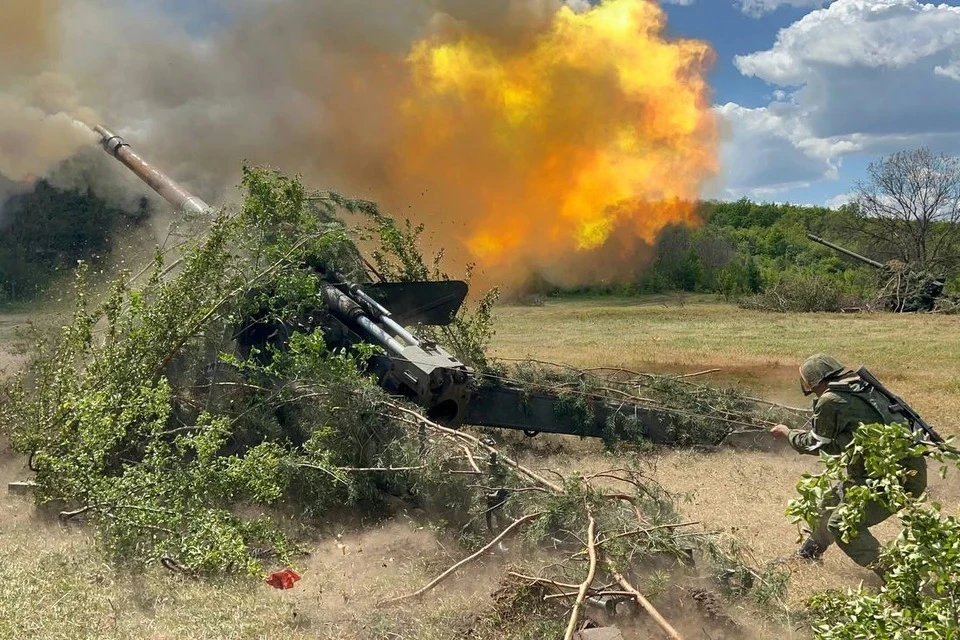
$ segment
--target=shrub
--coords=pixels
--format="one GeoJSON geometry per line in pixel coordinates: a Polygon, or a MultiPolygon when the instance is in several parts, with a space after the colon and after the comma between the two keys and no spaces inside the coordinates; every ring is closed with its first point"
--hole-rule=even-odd
{"type": "Polygon", "coordinates": [[[862,301],[846,286],[837,278],[811,270],[794,270],[782,273],[760,293],[742,298],[738,303],[742,308],[780,312],[837,312],[846,308],[862,306],[862,301]]]}

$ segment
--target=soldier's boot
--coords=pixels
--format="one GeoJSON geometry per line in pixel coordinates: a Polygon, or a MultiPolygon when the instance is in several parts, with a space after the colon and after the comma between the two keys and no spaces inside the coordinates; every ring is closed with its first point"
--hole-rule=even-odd
{"type": "Polygon", "coordinates": [[[816,561],[820,560],[826,550],[826,547],[822,546],[812,537],[808,537],[798,549],[796,552],[796,556],[804,560],[816,561]]]}
{"type": "Polygon", "coordinates": [[[886,586],[887,582],[886,577],[887,573],[887,569],[879,561],[868,567],[874,574],[878,576],[882,585],[886,586]]]}

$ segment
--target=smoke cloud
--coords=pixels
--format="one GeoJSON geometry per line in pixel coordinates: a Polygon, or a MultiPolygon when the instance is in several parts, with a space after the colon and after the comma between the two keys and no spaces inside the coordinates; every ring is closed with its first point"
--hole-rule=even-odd
{"type": "Polygon", "coordinates": [[[520,281],[533,270],[565,283],[636,270],[644,248],[663,224],[694,221],[689,207],[635,202],[695,199],[699,185],[715,172],[714,133],[703,75],[711,60],[708,48],[700,43],[667,41],[660,35],[663,17],[654,0],[607,0],[607,14],[583,1],[537,0],[214,0],[193,3],[167,0],[5,0],[0,11],[0,173],[15,182],[46,173],[95,140],[75,120],[102,122],[117,131],[145,156],[212,204],[235,199],[242,159],[302,175],[307,184],[377,200],[391,213],[426,223],[434,241],[456,260],[474,261],[496,281],[520,281]],[[454,73],[455,92],[435,64],[444,51],[466,64],[454,73]],[[498,110],[497,103],[515,96],[530,100],[524,120],[498,110]],[[630,78],[606,56],[641,66],[630,78]],[[676,175],[683,179],[648,190],[641,184],[676,175]],[[495,244],[510,252],[510,260],[489,248],[495,244]],[[683,111],[683,123],[669,115],[674,108],[683,111]]]}
{"type": "Polygon", "coordinates": [[[67,78],[49,70],[55,66],[59,52],[59,41],[54,18],[57,5],[49,0],[6,0],[0,12],[0,173],[9,180],[30,182],[35,176],[45,174],[61,161],[95,140],[95,136],[74,118],[80,111],[76,90],[67,78]]]}

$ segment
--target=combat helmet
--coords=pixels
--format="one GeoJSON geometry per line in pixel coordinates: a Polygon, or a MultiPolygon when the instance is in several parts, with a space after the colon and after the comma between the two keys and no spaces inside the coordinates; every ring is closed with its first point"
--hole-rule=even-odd
{"type": "Polygon", "coordinates": [[[844,365],[830,355],[818,353],[811,356],[800,366],[801,386],[804,395],[810,395],[815,387],[828,378],[844,370],[844,365]]]}

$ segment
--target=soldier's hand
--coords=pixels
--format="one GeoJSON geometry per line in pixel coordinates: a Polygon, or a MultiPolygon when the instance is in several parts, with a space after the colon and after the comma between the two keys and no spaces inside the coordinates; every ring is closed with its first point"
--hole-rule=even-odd
{"type": "Polygon", "coordinates": [[[771,428],[770,433],[777,436],[784,438],[788,437],[790,429],[789,427],[783,424],[778,424],[771,428]]]}

